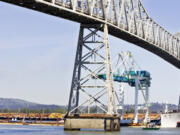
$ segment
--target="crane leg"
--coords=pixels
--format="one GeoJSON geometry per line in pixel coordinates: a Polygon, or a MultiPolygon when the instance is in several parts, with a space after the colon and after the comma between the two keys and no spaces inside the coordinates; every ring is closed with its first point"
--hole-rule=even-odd
{"type": "Polygon", "coordinates": [[[138,98],[139,84],[138,77],[136,77],[135,80],[135,101],[134,114],[134,122],[132,123],[136,123],[134,124],[138,123],[138,98]]]}

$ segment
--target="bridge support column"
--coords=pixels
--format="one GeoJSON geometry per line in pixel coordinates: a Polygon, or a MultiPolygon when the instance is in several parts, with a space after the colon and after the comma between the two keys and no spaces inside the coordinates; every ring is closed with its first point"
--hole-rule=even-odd
{"type": "MultiPolygon", "coordinates": [[[[79,37],[76,55],[73,74],[70,93],[69,100],[67,117],[72,114],[91,113],[104,113],[112,116],[117,113],[115,101],[115,93],[113,85],[113,76],[111,64],[109,44],[108,41],[108,27],[106,24],[96,25],[89,25],[81,24],[80,28],[79,37]],[[99,74],[106,74],[106,80],[99,79],[97,76],[99,74]],[[107,95],[105,100],[103,96],[107,95]]],[[[70,120],[65,120],[68,121],[70,120]]]]}

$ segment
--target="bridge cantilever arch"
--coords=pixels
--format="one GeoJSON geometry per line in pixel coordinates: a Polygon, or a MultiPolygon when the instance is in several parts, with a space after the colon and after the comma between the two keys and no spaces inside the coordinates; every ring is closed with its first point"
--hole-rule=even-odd
{"type": "Polygon", "coordinates": [[[109,49],[108,38],[108,34],[119,38],[134,44],[143,48],[159,56],[176,67],[180,69],[180,39],[167,31],[154,21],[147,13],[140,0],[0,0],[1,1],[13,4],[48,14],[81,23],[77,50],[70,95],[68,112],[69,120],[65,125],[67,128],[78,129],[87,126],[83,120],[90,122],[89,127],[94,128],[94,122],[104,126],[98,128],[103,128],[106,130],[119,130],[118,117],[114,115],[116,111],[115,99],[116,95],[113,87],[111,63],[109,49]],[[73,124],[74,119],[77,122],[70,114],[83,112],[86,103],[90,103],[88,105],[96,104],[104,112],[108,114],[107,116],[96,116],[97,119],[92,119],[91,116],[78,116],[79,124],[73,124]],[[98,86],[92,78],[97,78],[97,74],[101,72],[105,72],[107,77],[106,81],[98,80],[98,86]],[[84,93],[88,97],[80,104],[82,97],[80,97],[80,92],[84,93]],[[107,94],[107,99],[108,103],[104,104],[101,97],[107,94]],[[90,89],[97,89],[91,93],[90,89]]]}
{"type": "Polygon", "coordinates": [[[180,68],[180,42],[178,38],[167,31],[154,21],[147,13],[140,0],[0,0],[1,1],[13,4],[38,11],[60,17],[77,22],[84,24],[108,24],[109,34],[134,44],[148,50],[164,59],[178,68],[180,68]]]}

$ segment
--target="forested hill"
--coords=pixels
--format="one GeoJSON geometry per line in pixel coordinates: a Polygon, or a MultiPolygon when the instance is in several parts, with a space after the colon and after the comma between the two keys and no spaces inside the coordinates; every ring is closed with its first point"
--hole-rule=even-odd
{"type": "Polygon", "coordinates": [[[51,105],[40,104],[36,103],[23,100],[19,99],[9,98],[0,98],[0,107],[1,111],[3,109],[15,110],[20,109],[25,109],[25,108],[37,110],[42,109],[51,109],[53,110],[57,108],[65,108],[65,106],[51,105]]]}

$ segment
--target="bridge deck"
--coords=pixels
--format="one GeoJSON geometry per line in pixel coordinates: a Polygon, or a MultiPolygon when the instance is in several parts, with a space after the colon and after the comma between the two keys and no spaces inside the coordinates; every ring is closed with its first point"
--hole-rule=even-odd
{"type": "Polygon", "coordinates": [[[69,7],[65,7],[58,5],[55,6],[50,3],[46,2],[40,3],[42,2],[38,2],[35,0],[0,0],[1,1],[17,5],[23,7],[38,11],[48,14],[66,19],[80,23],[85,24],[102,24],[107,23],[109,27],[109,34],[110,34],[116,37],[124,40],[131,43],[141,47],[161,57],[162,58],[175,66],[180,69],[180,58],[176,58],[175,56],[171,54],[166,50],[163,49],[158,46],[151,43],[143,38],[138,36],[118,27],[110,22],[105,21],[104,19],[93,16],[80,12],[75,12],[69,7]]]}

